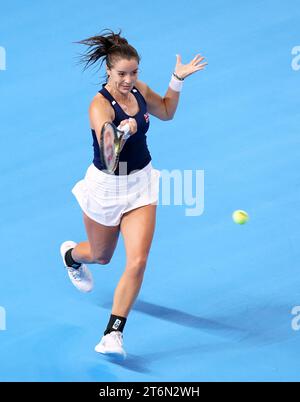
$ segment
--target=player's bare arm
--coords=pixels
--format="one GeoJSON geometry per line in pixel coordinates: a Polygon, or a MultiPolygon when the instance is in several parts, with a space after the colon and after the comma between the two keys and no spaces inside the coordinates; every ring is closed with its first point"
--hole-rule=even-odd
{"type": "MultiPolygon", "coordinates": [[[[181,87],[180,86],[176,87],[177,82],[173,88],[169,86],[164,98],[155,92],[145,83],[141,81],[137,81],[136,86],[142,92],[147,104],[149,113],[163,121],[172,120],[176,112],[179,100],[181,87]]],[[[204,58],[198,53],[189,64],[182,64],[181,56],[177,54],[177,60],[174,72],[175,74],[172,78],[173,80],[177,80],[179,84],[186,78],[196,72],[204,69],[208,62],[203,62],[204,58]]]]}

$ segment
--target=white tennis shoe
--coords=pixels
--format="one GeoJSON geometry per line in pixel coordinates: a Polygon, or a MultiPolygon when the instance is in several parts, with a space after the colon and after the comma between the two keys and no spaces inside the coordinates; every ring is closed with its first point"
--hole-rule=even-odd
{"type": "Polygon", "coordinates": [[[60,250],[61,255],[65,266],[67,270],[69,277],[74,286],[80,291],[85,293],[90,292],[93,288],[93,279],[91,273],[85,264],[81,264],[81,266],[77,269],[67,266],[65,259],[65,255],[68,250],[75,247],[77,243],[70,241],[66,241],[61,245],[60,250]]]}
{"type": "Polygon", "coordinates": [[[113,331],[108,334],[102,337],[101,342],[96,345],[95,350],[97,352],[103,354],[105,354],[112,357],[125,359],[126,357],[126,353],[123,347],[123,334],[119,331],[113,331]]]}

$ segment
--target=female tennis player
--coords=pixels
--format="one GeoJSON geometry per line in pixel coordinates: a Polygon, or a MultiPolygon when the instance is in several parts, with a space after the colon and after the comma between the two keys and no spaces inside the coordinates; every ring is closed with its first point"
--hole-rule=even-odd
{"type": "Polygon", "coordinates": [[[159,189],[160,172],[152,167],[150,153],[147,146],[146,135],[149,128],[149,114],[165,121],[173,119],[176,111],[184,79],[196,72],[205,68],[204,58],[197,54],[189,64],[182,64],[181,56],[177,54],[177,61],[165,97],[160,96],[138,79],[138,74],[140,59],[138,52],[121,35],[121,31],[117,33],[106,29],[102,34],[77,42],[89,46],[82,58],[86,68],[92,65],[105,62],[107,81],[91,101],[89,115],[94,147],[94,162],[88,167],[84,179],[80,181],[71,189],[82,210],[88,241],[77,243],[68,240],[62,244],[60,249],[64,265],[72,282],[80,291],[89,292],[93,287],[92,275],[86,264],[108,264],[113,256],[120,232],[124,239],[126,254],[126,267],[115,290],[111,315],[106,329],[100,342],[94,349],[100,353],[125,357],[122,335],[127,318],[141,287],[154,232],[159,189]],[[121,152],[117,168],[113,174],[107,174],[99,149],[101,130],[106,122],[112,122],[116,127],[130,124],[130,135],[121,152]]]}

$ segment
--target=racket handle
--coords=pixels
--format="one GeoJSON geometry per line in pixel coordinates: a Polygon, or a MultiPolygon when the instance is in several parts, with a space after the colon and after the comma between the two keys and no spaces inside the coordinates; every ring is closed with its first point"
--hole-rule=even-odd
{"type": "MultiPolygon", "coordinates": [[[[123,126],[122,127],[118,126],[118,130],[122,132],[123,133],[123,137],[122,138],[124,141],[128,139],[130,136],[129,131],[130,133],[130,127],[128,123],[123,126]]],[[[119,139],[121,135],[119,133],[118,135],[119,139]]]]}
{"type": "Polygon", "coordinates": [[[130,132],[130,127],[128,123],[126,124],[120,128],[119,126],[119,129],[124,132],[125,135],[128,134],[129,130],[130,132]]]}

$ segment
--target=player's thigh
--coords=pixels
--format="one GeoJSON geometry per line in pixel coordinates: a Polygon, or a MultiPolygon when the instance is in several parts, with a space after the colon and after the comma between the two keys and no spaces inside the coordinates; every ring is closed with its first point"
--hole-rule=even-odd
{"type": "Polygon", "coordinates": [[[106,226],[96,222],[88,217],[84,212],[83,217],[86,230],[91,249],[92,256],[94,261],[99,262],[103,264],[109,263],[112,257],[117,244],[120,231],[120,225],[116,226],[106,226]]]}

